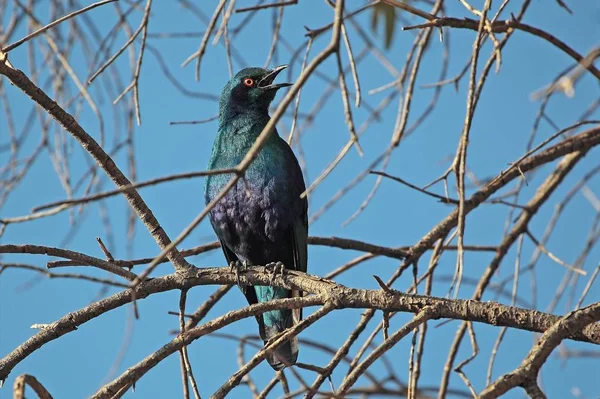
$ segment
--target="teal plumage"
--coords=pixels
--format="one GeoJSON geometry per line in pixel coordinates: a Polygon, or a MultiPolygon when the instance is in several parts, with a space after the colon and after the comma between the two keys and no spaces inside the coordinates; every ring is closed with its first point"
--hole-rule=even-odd
{"type": "MultiPolygon", "coordinates": [[[[247,170],[245,175],[210,212],[210,220],[228,262],[241,262],[246,265],[265,265],[279,261],[288,269],[307,271],[307,243],[308,227],[306,198],[301,199],[300,195],[305,189],[305,183],[297,159],[288,144],[274,131],[247,170]]],[[[219,106],[219,127],[208,166],[208,170],[232,168],[239,164],[269,120],[268,108],[278,89],[290,84],[273,84],[273,80],[285,66],[269,70],[258,68],[245,68],[229,80],[223,89],[219,106]]],[[[272,310],[256,317],[261,338],[266,342],[282,331],[293,326],[301,320],[303,313],[299,310],[272,310]]],[[[242,290],[250,304],[281,298],[301,296],[301,292],[266,286],[249,286],[242,290]]],[[[298,355],[298,340],[294,336],[266,358],[272,367],[278,370],[295,363],[298,355]]],[[[206,204],[212,201],[229,181],[232,175],[214,175],[206,178],[205,193],[206,204]]]]}

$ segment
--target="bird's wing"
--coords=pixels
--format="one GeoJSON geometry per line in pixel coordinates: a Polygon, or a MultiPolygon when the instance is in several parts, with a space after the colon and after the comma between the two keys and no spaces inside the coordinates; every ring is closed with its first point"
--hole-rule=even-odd
{"type": "MultiPolygon", "coordinates": [[[[299,271],[306,272],[307,270],[307,245],[308,231],[307,208],[307,203],[306,198],[303,201],[304,209],[300,218],[292,225],[292,237],[294,261],[294,269],[299,271]]],[[[294,324],[298,323],[302,318],[302,308],[293,309],[294,324]]],[[[292,297],[301,297],[305,294],[300,290],[293,290],[291,296],[292,297]]]]}
{"type": "Polygon", "coordinates": [[[307,249],[308,227],[308,201],[306,197],[301,199],[300,196],[305,190],[305,185],[300,165],[292,149],[283,139],[279,138],[279,144],[285,156],[286,169],[288,173],[286,180],[292,184],[290,192],[286,199],[295,205],[298,200],[300,203],[301,211],[298,217],[294,220],[291,230],[291,238],[293,246],[294,270],[305,272],[307,271],[307,249]]]}
{"type": "Polygon", "coordinates": [[[299,271],[306,272],[307,270],[307,244],[308,230],[306,221],[304,217],[295,222],[292,227],[293,252],[294,256],[294,269],[299,271]]]}
{"type": "MultiPolygon", "coordinates": [[[[295,155],[292,149],[281,137],[279,143],[284,152],[287,165],[286,169],[290,173],[288,181],[293,182],[294,186],[292,192],[292,196],[291,201],[301,201],[301,211],[299,216],[293,223],[291,227],[291,239],[293,250],[294,270],[305,272],[307,271],[307,250],[308,228],[308,203],[307,198],[299,199],[300,195],[306,190],[301,168],[295,155]]],[[[302,319],[302,309],[293,309],[293,313],[294,325],[302,319]]],[[[301,297],[305,294],[300,290],[293,290],[290,297],[301,297]]]]}

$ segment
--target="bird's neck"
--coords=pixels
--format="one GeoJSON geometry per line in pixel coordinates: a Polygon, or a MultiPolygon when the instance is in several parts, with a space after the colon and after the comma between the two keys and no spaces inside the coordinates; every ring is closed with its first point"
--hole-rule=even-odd
{"type": "MultiPolygon", "coordinates": [[[[213,145],[209,166],[209,170],[235,167],[241,162],[248,152],[267,123],[269,119],[268,115],[260,118],[246,113],[230,117],[224,120],[220,120],[218,133],[213,145]]],[[[274,140],[277,140],[277,133],[270,136],[265,146],[269,146],[274,140]]],[[[216,181],[224,179],[226,175],[211,176],[216,181]]]]}
{"type": "Polygon", "coordinates": [[[225,110],[221,110],[219,114],[219,130],[227,132],[230,134],[239,135],[258,135],[264,126],[269,122],[270,118],[267,110],[251,109],[246,109],[242,110],[234,108],[228,108],[225,110]]]}
{"type": "Polygon", "coordinates": [[[219,127],[227,126],[234,123],[236,124],[242,122],[253,121],[255,122],[262,121],[269,122],[268,107],[249,106],[248,104],[238,104],[233,101],[222,100],[219,107],[219,127]]]}

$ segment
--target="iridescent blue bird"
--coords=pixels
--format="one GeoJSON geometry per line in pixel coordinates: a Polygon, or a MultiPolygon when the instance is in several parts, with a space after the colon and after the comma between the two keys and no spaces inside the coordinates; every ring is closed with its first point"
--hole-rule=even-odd
{"type": "MultiPolygon", "coordinates": [[[[246,171],[245,175],[210,212],[210,220],[229,265],[274,265],[279,262],[286,268],[305,272],[307,268],[307,237],[308,233],[307,200],[300,197],[306,188],[298,161],[290,147],[275,130],[246,171]]],[[[274,84],[274,78],[287,66],[283,65],[270,70],[259,68],[246,68],[237,73],[225,86],[222,92],[219,105],[219,126],[208,167],[209,170],[232,168],[238,165],[270,119],[267,109],[280,88],[292,85],[288,83],[274,84]]],[[[303,318],[301,309],[268,311],[256,317],[259,327],[259,333],[265,344],[280,332],[297,324],[303,318]]],[[[246,286],[241,289],[250,304],[282,298],[301,296],[303,292],[268,286],[246,286]]],[[[266,359],[276,371],[295,363],[298,355],[298,339],[294,337],[282,345],[266,359]]],[[[207,204],[213,200],[231,179],[231,175],[221,174],[207,177],[205,188],[205,200],[207,204]]]]}

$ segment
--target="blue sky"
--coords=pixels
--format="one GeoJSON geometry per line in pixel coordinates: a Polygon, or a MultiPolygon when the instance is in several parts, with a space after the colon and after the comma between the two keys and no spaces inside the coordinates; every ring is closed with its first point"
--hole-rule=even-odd
{"type": "MultiPolygon", "coordinates": [[[[129,342],[118,375],[173,338],[168,332],[178,326],[177,318],[166,313],[177,309],[179,292],[167,292],[139,302],[141,318],[133,323],[132,336],[126,337],[132,308],[126,306],[83,325],[78,330],[42,347],[13,370],[7,382],[10,387],[19,373],[33,374],[58,398],[88,397],[104,382],[124,341],[129,342]]],[[[527,33],[517,31],[503,51],[500,74],[490,74],[474,118],[467,165],[481,179],[492,177],[523,154],[540,104],[530,95],[550,82],[573,61],[555,47],[527,33]]],[[[138,180],[206,168],[217,124],[170,126],[169,121],[198,120],[216,115],[216,101],[185,97],[166,79],[152,53],[145,54],[140,85],[141,124],[134,132],[138,180]]],[[[360,206],[377,179],[370,175],[310,226],[310,235],[345,237],[389,246],[412,245],[451,211],[450,207],[391,181],[384,181],[367,209],[345,228],[341,225],[360,206]]],[[[35,323],[49,323],[96,300],[101,286],[83,281],[41,279],[27,271],[8,270],[0,275],[0,356],[4,356],[36,332],[29,327],[35,323]]],[[[394,151],[387,172],[422,186],[446,170],[457,145],[465,115],[467,82],[464,78],[456,92],[452,86],[444,87],[434,113],[394,151]]],[[[67,212],[28,223],[9,225],[0,243],[31,244],[63,247],[102,257],[95,236],[108,240],[97,203],[88,206],[74,228],[67,212]]],[[[597,45],[600,34],[600,8],[592,2],[568,1],[575,15],[570,16],[553,1],[533,1],[524,22],[549,31],[583,55],[597,45]]],[[[201,81],[195,82],[193,65],[180,69],[180,64],[199,47],[200,37],[185,39],[147,39],[160,52],[170,70],[187,89],[217,95],[229,77],[223,45],[209,46],[202,64],[201,81]]],[[[302,147],[308,166],[305,178],[310,185],[348,141],[341,99],[337,91],[325,104],[311,126],[302,131],[302,147]]],[[[392,135],[398,107],[398,96],[375,123],[371,124],[361,140],[365,155],[361,159],[353,149],[310,198],[310,213],[314,213],[385,149],[392,135]]],[[[194,178],[143,189],[141,194],[171,238],[177,236],[203,208],[203,180],[194,178]]],[[[66,198],[47,153],[42,154],[0,211],[0,218],[27,214],[34,206],[66,198]]],[[[190,358],[203,396],[214,392],[236,369],[236,342],[205,336],[189,347],[190,358]]],[[[565,368],[555,353],[542,371],[542,384],[549,397],[570,397],[575,386],[588,398],[600,396],[594,360],[569,360],[565,368]]],[[[567,206],[547,247],[571,264],[582,250],[596,211],[580,192],[567,206]]],[[[115,258],[154,256],[159,249],[139,221],[130,255],[126,247],[127,202],[120,196],[105,200],[114,238],[110,248],[115,258]]],[[[234,62],[234,70],[264,64],[271,42],[272,12],[262,12],[233,41],[244,62],[234,62]]],[[[332,11],[322,2],[301,1],[299,5],[285,9],[282,35],[296,48],[304,42],[305,25],[314,29],[331,22],[332,11]]],[[[465,239],[467,244],[496,245],[502,240],[508,208],[500,205],[484,205],[468,216],[465,239]]],[[[549,102],[547,113],[561,129],[576,122],[586,107],[599,96],[598,83],[587,73],[577,85],[574,98],[557,95],[549,102]]],[[[423,386],[437,386],[458,321],[429,329],[421,379],[423,386]]],[[[179,358],[172,355],[140,380],[132,397],[178,397],[181,393],[179,358]]],[[[366,92],[394,79],[371,54],[357,66],[363,93],[363,107],[353,110],[357,127],[390,91],[370,95],[366,92]]],[[[202,32],[205,25],[173,2],[154,1],[149,32],[202,32]]],[[[303,333],[302,337],[338,346],[360,319],[360,310],[338,310],[303,333]]],[[[437,38],[431,42],[417,79],[409,126],[425,108],[435,91],[421,86],[438,80],[443,46],[437,38]]],[[[540,239],[558,200],[598,161],[598,149],[590,152],[537,214],[529,228],[540,239]]],[[[509,331],[500,349],[493,377],[516,368],[531,347],[535,335],[521,331],[509,331]]],[[[378,288],[372,274],[387,278],[399,266],[396,260],[377,258],[336,279],[340,283],[359,288],[378,288]]],[[[499,328],[476,325],[480,355],[464,369],[479,392],[484,388],[488,358],[499,328]]],[[[537,307],[546,310],[566,270],[543,255],[537,266],[537,307]]],[[[309,253],[309,273],[325,275],[360,253],[312,246],[309,253]]],[[[465,30],[445,31],[451,53],[448,77],[456,76],[468,60],[475,33],[465,30]]],[[[416,31],[402,32],[399,21],[392,48],[383,52],[395,67],[401,70],[416,31]]],[[[30,99],[4,82],[17,127],[22,126],[31,109],[30,99]]],[[[309,112],[324,91],[325,82],[313,76],[302,91],[301,112],[309,112]]],[[[387,353],[394,363],[399,377],[406,382],[410,342],[407,338],[387,353]]],[[[467,277],[478,278],[493,256],[490,252],[465,255],[467,277]]],[[[113,128],[111,100],[103,93],[100,108],[105,120],[108,148],[124,134],[113,128]]],[[[238,291],[233,289],[208,315],[209,320],[247,303],[238,291]]],[[[89,156],[72,142],[70,167],[74,182],[89,167],[89,156]]],[[[112,6],[104,6],[87,14],[105,33],[117,21],[112,6]]],[[[180,246],[186,248],[215,240],[211,227],[205,220],[180,246]]],[[[523,190],[520,203],[528,201],[553,166],[546,166],[528,176],[529,186],[523,190]]],[[[83,127],[98,140],[98,121],[85,102],[77,118],[83,127]]],[[[188,311],[197,308],[217,287],[197,287],[188,294],[188,311]]],[[[190,259],[198,267],[225,265],[220,250],[190,259]]],[[[249,319],[224,328],[223,332],[245,335],[257,333],[256,323],[249,319]]],[[[88,77],[90,59],[77,50],[71,61],[80,79],[88,77]]],[[[303,346],[299,361],[324,366],[330,358],[303,346]]],[[[3,256],[2,261],[45,266],[49,256],[3,256]]],[[[251,374],[260,389],[271,379],[274,373],[265,362],[251,374]]],[[[9,54],[14,66],[28,72],[27,49],[24,45],[9,54]]],[[[30,153],[40,140],[39,121],[23,143],[22,156],[30,153]]],[[[456,256],[451,252],[441,260],[438,277],[452,276],[456,256]]],[[[515,248],[504,259],[496,280],[510,276],[514,267],[515,248]]],[[[123,55],[113,67],[127,84],[130,78],[128,53],[123,55]]],[[[447,2],[449,16],[471,17],[459,2],[447,2]]],[[[529,274],[520,279],[519,295],[531,302],[529,274]]],[[[555,129],[542,120],[535,144],[555,133],[555,129]]],[[[600,249],[594,248],[583,266],[590,273],[597,265],[600,249]]],[[[271,66],[290,62],[291,53],[281,46],[271,66]]],[[[0,145],[9,142],[3,107],[0,111],[0,145]]],[[[48,1],[39,1],[35,13],[43,21],[49,21],[48,1]]],[[[335,59],[328,60],[318,70],[335,80],[335,59]]],[[[434,284],[434,295],[445,296],[450,282],[442,278],[434,284]]],[[[357,55],[365,45],[349,25],[350,40],[357,55]]],[[[535,246],[526,238],[523,248],[523,263],[527,262],[535,246]]],[[[411,317],[403,313],[392,320],[391,329],[396,330],[411,317]]],[[[328,33],[316,40],[311,57],[328,43],[328,33]]],[[[586,304],[600,300],[597,283],[586,298],[586,304]]],[[[464,360],[472,351],[465,339],[457,359],[464,360]]],[[[123,171],[128,169],[124,150],[114,158],[123,171]]],[[[403,276],[394,287],[402,290],[410,286],[411,276],[403,276]]],[[[90,267],[67,271],[107,277],[90,267]]],[[[355,19],[369,32],[369,11],[355,19]]],[[[452,375],[451,387],[467,390],[457,374],[452,375]]],[[[589,188],[600,196],[600,178],[591,179],[589,188]]],[[[285,117],[278,131],[286,137],[291,118],[285,117]]],[[[231,397],[246,397],[248,388],[238,386],[231,397]]],[[[474,286],[464,285],[459,296],[470,298],[474,286]]],[[[489,42],[482,51],[480,68],[491,53],[489,42]]],[[[489,291],[484,300],[510,301],[489,291]]],[[[554,311],[561,314],[570,310],[563,299],[554,311]]],[[[569,349],[594,349],[587,345],[567,342],[569,349]]],[[[167,263],[156,270],[156,276],[172,272],[167,263]]],[[[588,278],[580,279],[575,288],[577,299],[588,278]]],[[[337,387],[346,371],[341,369],[333,375],[337,387]]],[[[200,5],[211,16],[215,1],[200,5]]],[[[300,64],[290,67],[291,80],[298,76],[300,64]]],[[[244,14],[234,14],[231,26],[238,26],[244,14]]],[[[385,373],[380,361],[373,366],[373,373],[385,373]]],[[[10,388],[2,388],[0,398],[11,398],[10,388]]],[[[135,29],[142,14],[137,12],[130,22],[135,29]]],[[[122,33],[117,39],[113,51],[127,39],[122,33]]],[[[309,383],[316,377],[311,372],[301,372],[309,383]]],[[[112,189],[112,184],[104,175],[103,189],[112,189]]],[[[9,154],[1,152],[0,164],[5,165],[9,154]]],[[[506,397],[521,397],[523,392],[517,389],[506,397]]],[[[382,49],[382,34],[372,39],[382,49]]],[[[92,84],[92,94],[98,96],[98,82],[92,84]]],[[[355,354],[368,333],[350,351],[355,354]]],[[[348,1],[351,10],[364,2],[348,1]]],[[[52,142],[61,135],[51,129],[52,142]]],[[[24,34],[24,24],[12,40],[24,34]]],[[[422,20],[405,16],[414,25],[422,20]]],[[[504,16],[519,10],[510,6],[504,16]]],[[[238,7],[254,4],[239,0],[238,7]]],[[[453,179],[449,190],[456,197],[453,179]]],[[[47,46],[43,37],[34,42],[47,46]]],[[[247,348],[247,360],[255,349],[247,348]]],[[[440,184],[432,189],[443,194],[440,184]]],[[[600,119],[598,110],[590,119],[600,119]]],[[[6,25],[8,14],[0,19],[6,25]]]]}

